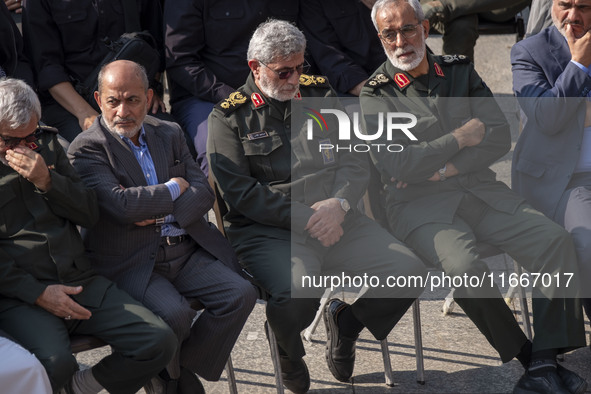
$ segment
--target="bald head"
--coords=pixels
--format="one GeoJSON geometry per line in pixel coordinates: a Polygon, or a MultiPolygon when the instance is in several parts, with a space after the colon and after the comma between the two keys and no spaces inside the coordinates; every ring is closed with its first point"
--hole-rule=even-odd
{"type": "Polygon", "coordinates": [[[135,62],[124,60],[118,60],[104,66],[99,73],[99,89],[95,94],[95,98],[101,110],[104,123],[110,131],[131,139],[136,144],[145,117],[148,112],[149,104],[153,96],[153,91],[148,88],[148,82],[144,68],[135,62]]]}
{"type": "Polygon", "coordinates": [[[142,84],[146,93],[149,87],[149,81],[144,67],[135,62],[127,60],[117,60],[103,66],[100,71],[98,77],[98,90],[100,94],[105,79],[108,78],[113,79],[115,76],[138,79],[142,84]]]}

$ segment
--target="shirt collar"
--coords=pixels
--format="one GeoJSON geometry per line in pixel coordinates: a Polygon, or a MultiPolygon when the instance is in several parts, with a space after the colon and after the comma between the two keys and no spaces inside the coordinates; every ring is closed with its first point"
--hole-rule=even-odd
{"type": "Polygon", "coordinates": [[[139,137],[139,141],[140,145],[139,147],[134,144],[132,140],[127,137],[117,134],[131,149],[145,149],[147,146],[145,135],[146,135],[145,130],[143,124],[142,124],[139,137]]]}

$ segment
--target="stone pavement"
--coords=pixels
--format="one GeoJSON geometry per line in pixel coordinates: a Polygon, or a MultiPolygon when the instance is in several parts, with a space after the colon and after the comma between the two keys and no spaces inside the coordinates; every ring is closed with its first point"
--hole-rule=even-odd
{"type": "MultiPolygon", "coordinates": [[[[383,366],[379,343],[364,329],[357,345],[357,359],[352,383],[340,383],[333,378],[326,365],[324,354],[326,336],[323,323],[320,323],[311,343],[306,343],[307,354],[305,360],[309,367],[312,381],[310,393],[510,393],[523,371],[517,360],[502,364],[493,349],[472,323],[458,307],[449,315],[444,316],[441,311],[443,300],[449,289],[443,289],[436,293],[424,295],[427,299],[421,300],[421,312],[425,367],[425,385],[416,384],[416,369],[412,317],[409,311],[388,336],[395,386],[391,388],[384,385],[383,366]]],[[[232,354],[239,393],[275,393],[273,370],[263,326],[264,320],[264,304],[257,304],[241,334],[232,354]]],[[[497,97],[508,97],[500,102],[513,124],[518,122],[517,112],[511,103],[511,77],[509,57],[509,50],[514,41],[514,36],[484,36],[479,39],[475,49],[476,69],[497,97]]],[[[566,354],[564,365],[580,374],[591,382],[591,352],[588,347],[566,354]]],[[[77,355],[83,368],[93,365],[109,351],[106,347],[77,355]]],[[[511,152],[493,166],[500,179],[509,183],[511,152]]],[[[229,393],[225,373],[219,382],[203,382],[207,393],[229,393]]],[[[511,266],[498,256],[489,260],[493,270],[513,270],[511,266]]],[[[431,38],[427,41],[435,53],[440,53],[441,39],[431,38]]],[[[517,300],[516,315],[521,323],[519,302],[517,300]]],[[[513,128],[513,143],[517,137],[517,127],[513,128]]]]}

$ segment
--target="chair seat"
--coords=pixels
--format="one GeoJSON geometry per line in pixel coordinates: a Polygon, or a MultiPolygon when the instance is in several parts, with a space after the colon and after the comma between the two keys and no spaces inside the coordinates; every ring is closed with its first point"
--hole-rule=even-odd
{"type": "Polygon", "coordinates": [[[104,341],[96,337],[88,335],[74,335],[70,337],[70,342],[72,353],[76,353],[84,351],[90,350],[108,345],[104,341]]]}

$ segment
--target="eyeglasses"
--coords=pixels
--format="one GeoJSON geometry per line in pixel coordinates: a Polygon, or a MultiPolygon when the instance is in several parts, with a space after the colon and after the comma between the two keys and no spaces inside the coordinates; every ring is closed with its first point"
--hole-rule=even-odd
{"type": "Polygon", "coordinates": [[[416,36],[419,30],[418,28],[421,24],[420,22],[416,24],[405,25],[401,29],[395,30],[384,30],[379,36],[382,40],[388,44],[394,44],[397,40],[399,34],[405,39],[410,39],[416,36]]]}
{"type": "Polygon", "coordinates": [[[299,65],[294,68],[282,69],[284,70],[278,71],[274,70],[271,68],[266,64],[259,60],[259,64],[260,63],[278,75],[279,79],[288,79],[292,74],[296,72],[300,75],[308,72],[310,68],[310,64],[306,61],[303,63],[299,65]]]}
{"type": "Polygon", "coordinates": [[[38,127],[34,132],[24,137],[8,137],[0,136],[4,144],[7,149],[13,149],[21,143],[21,141],[25,141],[26,143],[30,143],[34,142],[38,140],[42,132],[38,127]]]}

